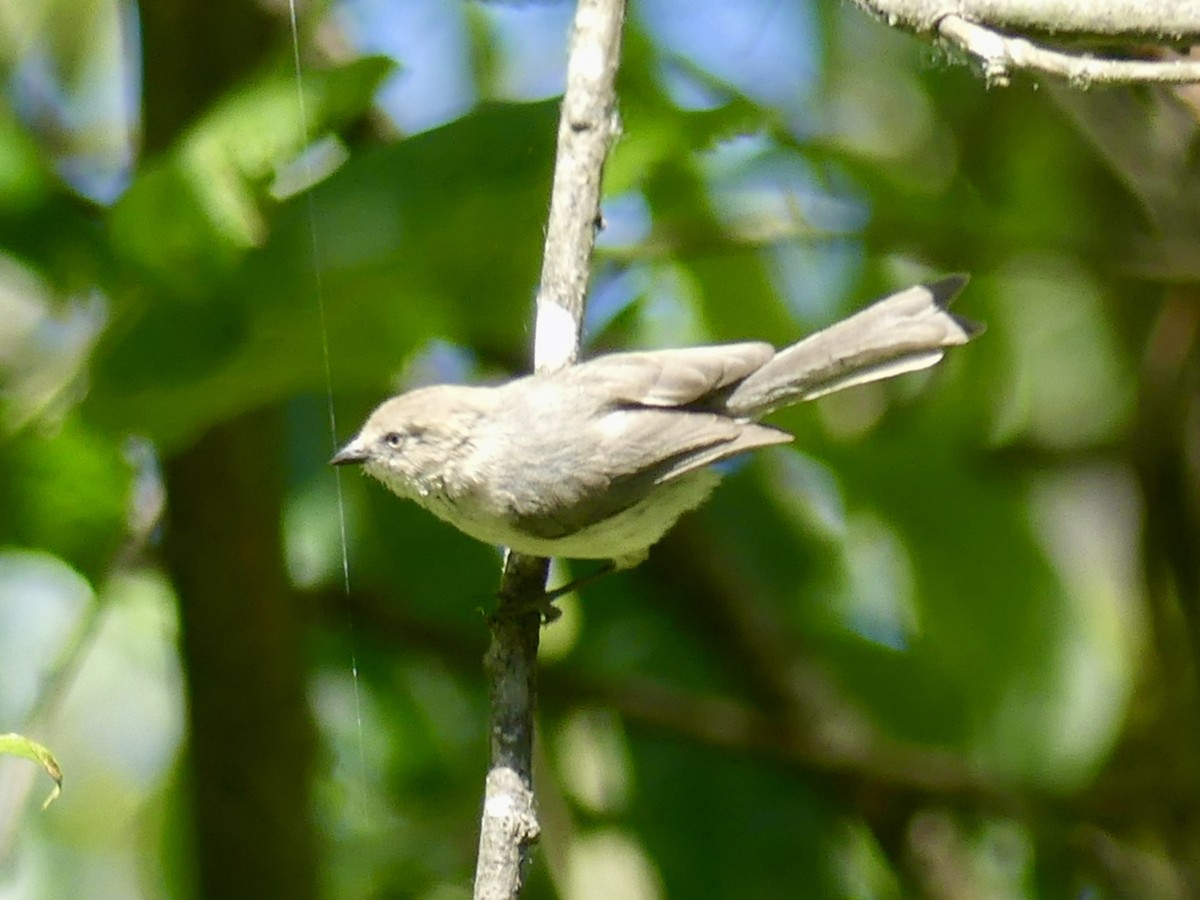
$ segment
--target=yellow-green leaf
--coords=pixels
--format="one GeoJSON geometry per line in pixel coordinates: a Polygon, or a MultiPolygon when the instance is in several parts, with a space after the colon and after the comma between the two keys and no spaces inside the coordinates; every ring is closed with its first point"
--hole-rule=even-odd
{"type": "Polygon", "coordinates": [[[62,772],[56,760],[47,748],[19,734],[10,733],[0,735],[0,754],[17,756],[29,759],[40,764],[54,781],[55,785],[41,807],[46,809],[61,793],[63,777],[62,772]]]}

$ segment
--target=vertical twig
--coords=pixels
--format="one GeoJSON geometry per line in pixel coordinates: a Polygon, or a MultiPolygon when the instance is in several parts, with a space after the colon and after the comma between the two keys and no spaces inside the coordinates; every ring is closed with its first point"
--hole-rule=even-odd
{"type": "MultiPolygon", "coordinates": [[[[578,354],[590,260],[600,216],[599,201],[603,164],[617,132],[614,83],[618,65],[625,0],[579,0],[572,30],[565,93],[561,112],[553,187],[537,306],[534,359],[536,370],[548,371],[574,363],[578,354]]],[[[490,687],[490,767],[486,781],[474,894],[475,900],[508,900],[519,895],[529,860],[529,851],[539,832],[532,783],[532,750],[540,612],[513,613],[515,607],[545,592],[548,560],[509,554],[503,574],[498,615],[493,618],[491,642],[485,661],[490,687]]]]}
{"type": "Polygon", "coordinates": [[[534,361],[539,371],[556,369],[574,363],[578,354],[590,260],[600,216],[599,202],[603,164],[618,131],[614,84],[619,61],[620,39],[624,15],[625,0],[580,0],[574,21],[567,74],[567,85],[561,112],[554,180],[538,297],[534,361]]]}

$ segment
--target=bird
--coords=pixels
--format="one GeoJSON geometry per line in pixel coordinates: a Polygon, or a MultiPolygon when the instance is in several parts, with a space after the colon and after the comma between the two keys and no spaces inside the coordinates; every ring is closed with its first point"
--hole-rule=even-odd
{"type": "Polygon", "coordinates": [[[399,497],[411,500],[474,539],[532,556],[605,561],[610,570],[636,566],[682,515],[704,503],[721,479],[713,465],[747,452],[793,440],[791,433],[759,421],[774,410],[851,387],[934,366],[949,347],[965,344],[984,330],[983,325],[950,312],[949,306],[967,284],[967,275],[955,275],[903,289],[781,350],[757,341],[684,348],[611,353],[554,371],[534,373],[493,386],[435,385],[418,388],[383,401],[331,460],[332,465],[357,465],[399,497]]]}

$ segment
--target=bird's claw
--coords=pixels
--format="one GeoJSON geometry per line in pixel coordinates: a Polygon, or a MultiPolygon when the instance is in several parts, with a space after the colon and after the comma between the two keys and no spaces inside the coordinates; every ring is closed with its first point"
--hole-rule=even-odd
{"type": "Polygon", "coordinates": [[[538,613],[543,626],[550,624],[562,616],[562,611],[553,604],[563,593],[558,590],[543,592],[536,597],[520,599],[507,598],[503,595],[499,595],[499,604],[495,612],[488,616],[488,624],[493,624],[504,619],[510,621],[534,612],[538,613]]]}
{"type": "Polygon", "coordinates": [[[535,611],[540,613],[542,625],[548,625],[561,617],[562,611],[553,604],[562,597],[598,580],[615,570],[616,566],[611,562],[607,562],[594,571],[550,591],[543,591],[536,597],[524,599],[510,598],[501,593],[498,598],[500,602],[496,612],[489,617],[489,623],[501,618],[515,618],[535,611]]]}

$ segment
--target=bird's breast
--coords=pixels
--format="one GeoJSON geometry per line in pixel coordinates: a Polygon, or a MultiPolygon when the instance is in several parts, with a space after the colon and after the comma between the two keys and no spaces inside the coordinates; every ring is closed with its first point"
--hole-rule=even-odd
{"type": "Polygon", "coordinates": [[[422,506],[459,530],[485,543],[508,547],[520,553],[538,556],[584,559],[637,560],[665,534],[680,516],[702,504],[719,481],[719,474],[708,469],[701,469],[656,487],[645,498],[610,516],[555,537],[540,537],[518,527],[513,520],[496,509],[491,499],[485,502],[469,492],[451,496],[443,492],[433,492],[412,498],[422,506]]]}

